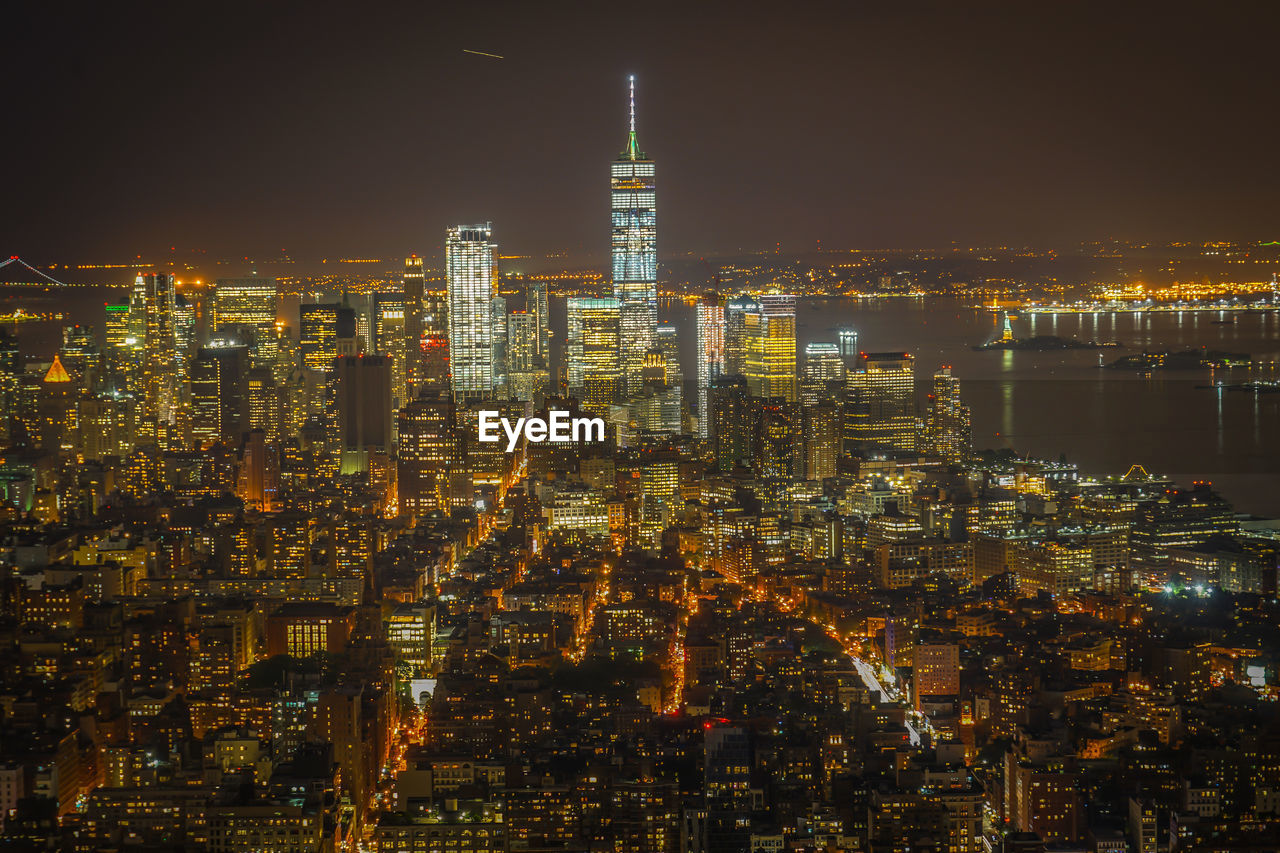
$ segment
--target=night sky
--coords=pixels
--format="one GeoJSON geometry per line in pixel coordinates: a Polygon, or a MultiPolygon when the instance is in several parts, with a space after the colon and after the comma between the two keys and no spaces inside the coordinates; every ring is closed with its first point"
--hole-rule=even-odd
{"type": "Polygon", "coordinates": [[[773,248],[931,246],[960,243],[1056,246],[1097,239],[1280,239],[1275,39],[1280,16],[1273,4],[963,3],[528,3],[13,4],[7,8],[4,46],[5,182],[0,251],[40,262],[119,259],[180,247],[230,255],[291,253],[297,257],[437,255],[447,223],[492,219],[503,253],[569,252],[577,261],[600,262],[607,244],[607,169],[625,141],[625,76],[637,74],[640,143],[658,163],[660,248],[664,255],[773,248]],[[466,54],[464,48],[501,54],[504,60],[466,54]]]}

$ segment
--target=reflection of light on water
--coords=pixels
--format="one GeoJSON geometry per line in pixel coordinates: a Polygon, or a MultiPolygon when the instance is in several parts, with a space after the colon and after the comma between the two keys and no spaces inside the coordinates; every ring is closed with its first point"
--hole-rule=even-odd
{"type": "MultiPolygon", "coordinates": [[[[1001,389],[1002,417],[1002,434],[1007,436],[1013,432],[1013,402],[1014,398],[1013,389],[1013,382],[1002,382],[1001,389]]],[[[1009,352],[1005,355],[1011,358],[1013,353],[1009,352]]]]}
{"type": "Polygon", "coordinates": [[[1254,441],[1255,445],[1261,445],[1262,440],[1261,435],[1261,420],[1260,399],[1262,395],[1259,393],[1253,393],[1254,413],[1253,423],[1254,429],[1254,441]]]}
{"type": "Polygon", "coordinates": [[[1225,388],[1220,385],[1217,388],[1217,449],[1220,454],[1224,451],[1224,398],[1225,388]]]}

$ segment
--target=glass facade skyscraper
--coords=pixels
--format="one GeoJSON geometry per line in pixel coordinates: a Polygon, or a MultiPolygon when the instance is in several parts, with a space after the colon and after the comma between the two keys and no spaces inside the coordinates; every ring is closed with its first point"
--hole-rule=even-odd
{"type": "Polygon", "coordinates": [[[219,279],[213,291],[210,331],[215,332],[231,327],[251,328],[252,339],[248,341],[250,362],[254,366],[274,366],[278,358],[279,344],[276,326],[278,302],[278,287],[275,279],[245,278],[241,279],[219,279]]]}
{"type": "Polygon", "coordinates": [[[609,405],[616,398],[619,369],[619,325],[620,317],[618,300],[610,298],[578,297],[567,298],[566,368],[569,391],[581,401],[581,407],[587,411],[603,414],[609,412],[609,405]]]}
{"type": "Polygon", "coordinates": [[[846,401],[845,450],[850,453],[864,448],[900,450],[911,452],[916,450],[916,417],[913,357],[907,353],[861,353],[856,368],[846,374],[846,401]]]}
{"type": "Polygon", "coordinates": [[[494,367],[495,339],[494,335],[492,302],[496,292],[494,270],[494,254],[496,247],[492,240],[492,224],[461,225],[448,228],[445,257],[448,294],[448,327],[451,385],[455,400],[484,399],[491,397],[495,378],[494,367]]]}
{"type": "Polygon", "coordinates": [[[712,381],[725,373],[725,308],[718,293],[706,293],[696,307],[697,358],[696,369],[698,434],[702,440],[710,439],[711,418],[709,408],[709,394],[712,381]]]}
{"type": "Polygon", "coordinates": [[[657,322],[657,293],[655,165],[638,147],[635,114],[634,77],[630,77],[629,130],[627,146],[611,166],[612,279],[614,298],[618,300],[620,321],[620,353],[623,393],[630,396],[641,388],[644,355],[654,344],[657,322]]]}
{"type": "Polygon", "coordinates": [[[745,363],[743,371],[752,395],[758,397],[779,397],[788,402],[797,402],[796,337],[796,301],[794,296],[786,294],[767,294],[759,297],[759,313],[745,315],[745,363]]]}

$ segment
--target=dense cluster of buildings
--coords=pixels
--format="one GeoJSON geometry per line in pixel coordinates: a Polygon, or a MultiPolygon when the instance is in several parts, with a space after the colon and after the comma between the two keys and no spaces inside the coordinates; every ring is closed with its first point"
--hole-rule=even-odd
{"type": "Polygon", "coordinates": [[[1280,847],[1280,749],[1275,526],[1238,514],[1204,483],[1185,489],[1140,470],[1096,481],[1069,466],[974,450],[958,378],[942,366],[921,389],[911,353],[860,351],[853,328],[798,348],[795,297],[778,289],[701,297],[693,342],[658,321],[654,163],[637,147],[633,96],[627,145],[611,168],[612,292],[566,298],[566,336],[554,350],[547,281],[531,276],[508,305],[488,223],[449,229],[441,279],[411,256],[397,286],[288,309],[272,279],[231,279],[188,290],[164,272],[139,275],[127,301],[105,305],[101,329],[70,325],[52,362],[25,365],[16,339],[0,337],[0,845],[16,850],[739,853],[797,851],[1265,851],[1280,847]],[[597,416],[608,424],[606,439],[487,444],[477,439],[482,411],[517,418],[556,411],[597,416]]]}

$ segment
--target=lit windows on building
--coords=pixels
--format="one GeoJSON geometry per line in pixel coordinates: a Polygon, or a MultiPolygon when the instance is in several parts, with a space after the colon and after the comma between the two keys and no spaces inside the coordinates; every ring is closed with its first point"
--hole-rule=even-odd
{"type": "Polygon", "coordinates": [[[446,240],[446,270],[448,291],[449,351],[454,400],[486,399],[492,396],[495,379],[495,343],[492,301],[496,294],[494,245],[491,223],[475,225],[460,225],[449,228],[446,240]]]}

